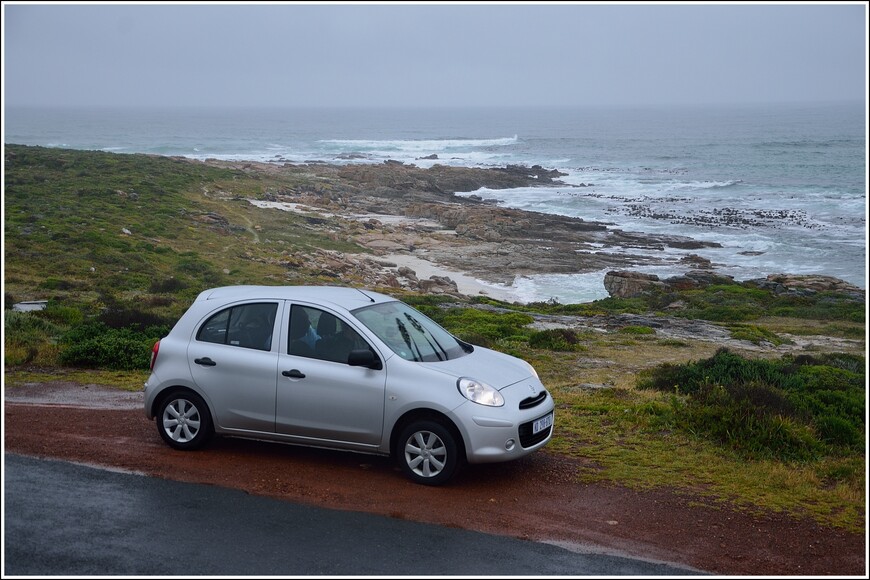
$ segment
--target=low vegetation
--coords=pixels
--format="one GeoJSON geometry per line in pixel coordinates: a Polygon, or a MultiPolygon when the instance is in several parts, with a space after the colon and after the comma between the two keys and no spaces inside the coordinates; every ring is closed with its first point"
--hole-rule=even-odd
{"type": "MultiPolygon", "coordinates": [[[[860,532],[865,529],[866,413],[865,303],[829,292],[803,296],[783,295],[737,283],[626,299],[610,298],[586,304],[509,304],[490,299],[416,295],[382,287],[420,309],[462,339],[524,358],[533,364],[557,402],[557,429],[547,452],[578,458],[578,479],[639,487],[669,486],[709,495],[711,500],[814,517],[823,524],[860,532]],[[728,348],[709,340],[668,336],[647,323],[620,322],[622,315],[700,320],[722,329],[732,340],[728,348]],[[795,341],[808,335],[837,339],[836,347],[797,349],[795,341]],[[586,320],[584,324],[540,325],[539,319],[586,320]],[[686,305],[676,312],[667,308],[676,301],[686,305]],[[847,353],[838,349],[845,341],[852,341],[847,353]]],[[[168,158],[8,146],[5,202],[5,377],[8,388],[31,382],[63,380],[141,388],[154,341],[164,335],[202,288],[228,284],[336,283],[328,272],[306,266],[305,254],[319,248],[363,252],[350,238],[295,214],[260,210],[243,199],[269,190],[327,186],[302,172],[281,178],[249,172],[225,170],[168,158]],[[14,302],[46,299],[44,311],[13,312],[14,302]]]]}
{"type": "Polygon", "coordinates": [[[637,386],[675,394],[674,403],[665,422],[720,444],[751,459],[812,460],[827,456],[845,456],[865,452],[865,358],[855,355],[835,354],[788,356],[775,360],[747,359],[721,348],[712,358],[681,365],[664,364],[642,373],[637,386]]]}

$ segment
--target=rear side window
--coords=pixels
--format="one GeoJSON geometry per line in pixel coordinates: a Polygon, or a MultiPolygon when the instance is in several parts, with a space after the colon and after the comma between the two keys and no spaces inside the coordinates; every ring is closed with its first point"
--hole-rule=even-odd
{"type": "Polygon", "coordinates": [[[258,303],[241,305],[225,309],[211,316],[200,328],[197,334],[198,341],[235,346],[267,351],[271,350],[273,330],[278,307],[277,303],[258,303]]]}

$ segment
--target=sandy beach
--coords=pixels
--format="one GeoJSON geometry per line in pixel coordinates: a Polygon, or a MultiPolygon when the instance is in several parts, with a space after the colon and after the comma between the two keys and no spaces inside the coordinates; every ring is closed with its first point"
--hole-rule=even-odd
{"type": "Polygon", "coordinates": [[[423,258],[408,254],[391,254],[383,257],[387,262],[395,263],[400,267],[404,266],[413,270],[418,278],[427,279],[434,276],[439,277],[446,277],[455,282],[459,292],[469,296],[486,296],[509,302],[517,301],[518,297],[514,288],[506,285],[485,282],[463,272],[443,267],[423,258]]]}

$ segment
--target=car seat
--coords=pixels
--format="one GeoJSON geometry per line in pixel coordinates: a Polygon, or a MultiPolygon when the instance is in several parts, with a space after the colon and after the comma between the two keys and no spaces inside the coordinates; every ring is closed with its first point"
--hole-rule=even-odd
{"type": "Polygon", "coordinates": [[[337,318],[332,315],[327,313],[322,313],[318,322],[317,333],[321,337],[315,347],[316,356],[320,359],[343,363],[347,363],[349,354],[353,345],[351,341],[338,332],[340,323],[337,318]]]}
{"type": "Polygon", "coordinates": [[[304,309],[295,305],[291,311],[289,334],[289,354],[295,356],[314,357],[316,352],[303,340],[310,328],[310,319],[304,309]]]}

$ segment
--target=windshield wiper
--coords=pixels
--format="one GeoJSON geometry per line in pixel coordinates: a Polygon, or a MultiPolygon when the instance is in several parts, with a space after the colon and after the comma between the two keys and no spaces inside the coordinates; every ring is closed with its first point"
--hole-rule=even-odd
{"type": "Polygon", "coordinates": [[[413,360],[417,362],[423,362],[423,358],[421,353],[415,342],[411,339],[410,334],[402,321],[397,317],[395,320],[399,331],[404,341],[410,350],[414,358],[413,360]],[[416,349],[416,354],[413,353],[416,349]]]}
{"type": "Polygon", "coordinates": [[[433,351],[440,361],[449,360],[449,356],[447,352],[437,340],[432,333],[427,331],[423,325],[417,320],[412,317],[409,313],[405,313],[405,317],[409,320],[413,327],[426,339],[433,351]],[[444,354],[443,358],[436,350],[435,346],[444,354]],[[432,338],[431,342],[426,335],[432,338]],[[434,340],[435,345],[432,344],[434,340]]]}

